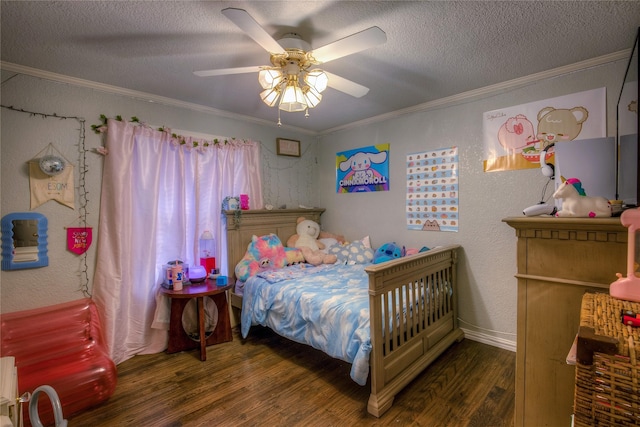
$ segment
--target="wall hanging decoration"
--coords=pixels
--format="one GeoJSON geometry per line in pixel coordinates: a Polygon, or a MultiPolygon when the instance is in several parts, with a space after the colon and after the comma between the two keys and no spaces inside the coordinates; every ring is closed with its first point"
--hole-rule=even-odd
{"type": "Polygon", "coordinates": [[[457,232],[459,225],[459,209],[458,196],[459,192],[458,171],[458,147],[452,147],[407,155],[407,187],[406,210],[407,225],[409,230],[436,231],[444,231],[457,232]]]}
{"type": "Polygon", "coordinates": [[[336,162],[336,193],[366,192],[375,191],[389,191],[389,144],[387,143],[337,153],[336,162]]]}
{"type": "Polygon", "coordinates": [[[277,138],[276,142],[277,142],[277,155],[287,156],[300,157],[301,155],[300,145],[300,141],[282,138],[277,138]]]}
{"type": "Polygon", "coordinates": [[[31,211],[50,200],[54,200],[61,204],[75,210],[75,192],[73,166],[50,142],[48,145],[29,161],[30,188],[31,194],[31,211]]]}
{"type": "Polygon", "coordinates": [[[46,217],[40,213],[30,212],[16,212],[4,216],[1,221],[2,231],[2,270],[12,270],[43,267],[48,266],[48,221],[46,217]]]}
{"type": "Polygon", "coordinates": [[[52,154],[48,154],[40,158],[39,163],[40,170],[46,174],[50,176],[54,176],[58,175],[63,172],[66,166],[66,162],[64,158],[58,155],[52,154]]]}
{"type": "MultiPolygon", "coordinates": [[[[78,132],[79,132],[77,145],[78,151],[78,169],[79,217],[83,225],[86,226],[89,200],[87,196],[88,192],[86,188],[86,176],[89,171],[86,156],[87,150],[85,144],[86,135],[85,126],[85,119],[77,116],[62,116],[55,113],[46,113],[36,112],[4,105],[0,104],[1,108],[21,113],[27,114],[32,117],[45,119],[68,120],[75,120],[78,124],[78,132]]],[[[89,269],[87,261],[87,253],[82,254],[82,263],[80,268],[81,284],[80,289],[85,297],[91,297],[89,290],[89,269]]]]}
{"type": "Polygon", "coordinates": [[[84,254],[88,250],[91,245],[92,241],[92,227],[66,227],[67,235],[67,249],[71,252],[80,255],[84,254]]]}
{"type": "MultiPolygon", "coordinates": [[[[540,168],[540,153],[549,145],[573,140],[606,137],[606,88],[596,89],[511,107],[485,112],[483,116],[484,150],[484,172],[540,168]]],[[[553,163],[554,151],[549,149],[546,153],[547,163],[553,163]]]]}
{"type": "MultiPolygon", "coordinates": [[[[304,150],[300,153],[300,157],[294,157],[278,155],[275,149],[271,149],[269,144],[261,144],[261,154],[260,159],[263,176],[263,191],[265,204],[278,207],[305,205],[313,205],[313,195],[317,186],[317,179],[312,178],[314,174],[308,172],[317,169],[316,159],[319,148],[317,140],[304,145],[304,150]]],[[[252,199],[250,204],[255,207],[252,199]]]]}

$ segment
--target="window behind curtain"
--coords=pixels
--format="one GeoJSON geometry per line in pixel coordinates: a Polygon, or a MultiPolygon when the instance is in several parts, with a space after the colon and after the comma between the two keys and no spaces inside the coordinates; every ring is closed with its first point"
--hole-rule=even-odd
{"type": "Polygon", "coordinates": [[[168,324],[168,313],[163,310],[159,289],[162,278],[162,266],[172,260],[179,259],[190,264],[198,263],[198,240],[204,230],[212,231],[216,240],[217,265],[226,273],[226,244],[221,205],[225,197],[248,193],[252,209],[259,209],[263,206],[261,180],[259,142],[231,140],[205,146],[206,140],[194,138],[175,139],[167,132],[156,131],[144,126],[109,120],[106,141],[107,156],[104,163],[98,238],[97,263],[93,287],[93,298],[98,305],[111,355],[115,362],[119,363],[135,355],[160,352],[166,348],[167,330],[155,326],[168,324]]]}

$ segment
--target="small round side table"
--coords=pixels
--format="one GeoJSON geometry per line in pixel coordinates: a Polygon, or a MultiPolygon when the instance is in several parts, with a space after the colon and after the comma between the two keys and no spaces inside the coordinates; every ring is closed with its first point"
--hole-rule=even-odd
{"type": "Polygon", "coordinates": [[[207,279],[203,282],[185,285],[182,290],[177,291],[165,288],[161,291],[171,299],[171,307],[169,337],[167,353],[173,353],[200,347],[200,361],[206,361],[206,346],[231,341],[232,337],[228,304],[226,291],[232,287],[234,283],[218,286],[214,280],[207,279]],[[182,320],[185,307],[192,299],[196,300],[198,316],[198,335],[199,341],[194,340],[186,332],[183,326],[182,320]],[[205,327],[205,297],[211,298],[217,307],[218,313],[218,321],[213,330],[207,338],[205,327]]]}

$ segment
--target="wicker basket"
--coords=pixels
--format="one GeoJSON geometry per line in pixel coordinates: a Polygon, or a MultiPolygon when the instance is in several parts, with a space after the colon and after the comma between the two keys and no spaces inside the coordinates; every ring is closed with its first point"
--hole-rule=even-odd
{"type": "Polygon", "coordinates": [[[636,355],[640,353],[640,328],[624,325],[621,320],[621,310],[628,310],[640,314],[640,303],[619,300],[604,294],[585,294],[582,301],[580,329],[578,334],[575,395],[574,402],[574,426],[640,426],[640,387],[636,355]]]}

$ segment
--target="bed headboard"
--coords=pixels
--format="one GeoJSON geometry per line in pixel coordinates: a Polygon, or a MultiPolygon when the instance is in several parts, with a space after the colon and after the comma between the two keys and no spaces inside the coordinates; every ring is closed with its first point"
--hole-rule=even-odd
{"type": "Polygon", "coordinates": [[[297,218],[303,216],[320,224],[320,216],[326,210],[321,208],[314,208],[310,209],[289,209],[259,210],[244,210],[236,217],[236,211],[225,211],[227,230],[227,257],[228,275],[235,279],[235,267],[245,254],[253,235],[260,236],[272,233],[276,234],[285,246],[289,237],[296,233],[297,218]]]}

